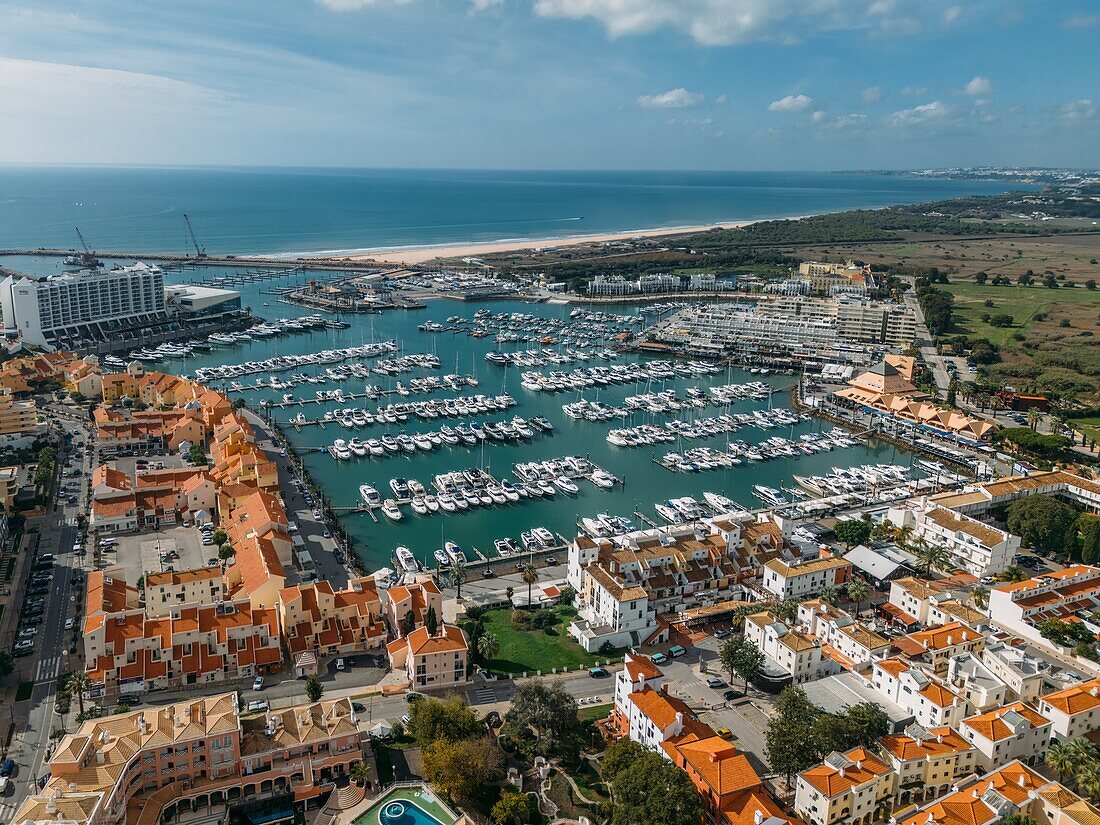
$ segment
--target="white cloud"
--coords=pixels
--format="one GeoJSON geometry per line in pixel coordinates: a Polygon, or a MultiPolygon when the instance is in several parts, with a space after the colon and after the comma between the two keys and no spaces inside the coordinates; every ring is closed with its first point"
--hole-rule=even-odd
{"type": "Polygon", "coordinates": [[[1100,15],[1092,14],[1093,15],[1080,14],[1074,15],[1066,19],[1063,23],[1063,28],[1086,28],[1100,25],[1100,15]]]}
{"type": "Polygon", "coordinates": [[[945,25],[949,25],[957,21],[962,15],[964,10],[962,6],[958,5],[954,5],[944,9],[941,15],[941,19],[945,25]]]}
{"type": "Polygon", "coordinates": [[[812,113],[811,117],[811,121],[815,123],[819,123],[823,121],[827,118],[827,113],[821,110],[817,110],[812,113]]]}
{"type": "Polygon", "coordinates": [[[861,93],[860,98],[865,103],[875,103],[880,101],[884,98],[884,93],[880,86],[872,86],[864,89],[861,93]]]}
{"type": "MultiPolygon", "coordinates": [[[[341,12],[358,10],[385,2],[391,2],[397,5],[403,5],[413,1],[411,0],[315,0],[321,5],[333,11],[341,12]]],[[[482,11],[502,4],[504,0],[466,0],[470,7],[471,11],[482,11]]]]}
{"type": "Polygon", "coordinates": [[[986,78],[982,76],[974,76],[966,85],[963,90],[967,95],[974,96],[982,96],[991,94],[993,89],[991,82],[986,78]]]}
{"type": "Polygon", "coordinates": [[[906,126],[940,122],[945,121],[953,112],[952,107],[938,100],[919,105],[915,107],[894,112],[890,119],[891,124],[898,126],[906,126]]]}
{"type": "Polygon", "coordinates": [[[907,86],[901,89],[901,94],[906,96],[919,97],[926,95],[929,91],[927,87],[921,87],[907,86]]]}
{"type": "Polygon", "coordinates": [[[908,35],[923,30],[926,24],[937,25],[947,0],[927,0],[918,7],[889,0],[534,0],[535,13],[541,16],[575,19],[593,19],[603,25],[612,37],[641,34],[667,28],[682,32],[704,45],[734,45],[757,41],[793,43],[820,32],[860,29],[882,34],[908,35]]]}
{"type": "Polygon", "coordinates": [[[866,127],[869,119],[867,115],[859,113],[853,113],[828,117],[825,112],[817,111],[811,118],[812,122],[822,131],[860,130],[866,127]]]}
{"type": "Polygon", "coordinates": [[[700,104],[705,99],[702,94],[690,92],[681,86],[663,93],[652,95],[642,95],[637,98],[637,104],[643,108],[656,109],[670,109],[689,108],[700,104]]]}
{"type": "Polygon", "coordinates": [[[814,102],[812,98],[803,94],[790,95],[770,103],[768,107],[769,111],[790,112],[799,112],[804,111],[810,107],[814,102]]]}
{"type": "Polygon", "coordinates": [[[1061,118],[1068,121],[1077,121],[1090,120],[1096,116],[1097,110],[1091,99],[1080,99],[1080,100],[1068,102],[1062,105],[1059,113],[1061,118]]]}

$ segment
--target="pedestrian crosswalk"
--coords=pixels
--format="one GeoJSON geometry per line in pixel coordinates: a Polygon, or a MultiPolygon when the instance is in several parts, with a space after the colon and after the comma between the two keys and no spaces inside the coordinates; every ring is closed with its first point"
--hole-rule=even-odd
{"type": "Polygon", "coordinates": [[[469,700],[471,705],[489,704],[506,701],[510,698],[514,691],[510,682],[503,682],[499,683],[483,683],[468,692],[469,700]]]}
{"type": "Polygon", "coordinates": [[[48,681],[56,678],[59,672],[60,666],[60,656],[53,656],[39,661],[36,672],[35,681],[48,681]]]}

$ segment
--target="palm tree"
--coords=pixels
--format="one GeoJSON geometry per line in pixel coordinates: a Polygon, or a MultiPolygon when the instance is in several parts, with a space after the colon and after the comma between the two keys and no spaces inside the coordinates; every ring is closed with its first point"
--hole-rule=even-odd
{"type": "Polygon", "coordinates": [[[818,597],[821,602],[830,606],[831,607],[836,607],[839,601],[839,595],[835,587],[826,587],[820,592],[818,597]]]}
{"type": "Polygon", "coordinates": [[[1100,791],[1100,763],[1097,759],[1097,752],[1095,746],[1085,738],[1081,737],[1065,742],[1065,748],[1071,767],[1070,771],[1079,789],[1083,790],[1094,799],[1100,798],[1100,794],[1094,791],[1100,791]],[[1093,785],[1093,790],[1086,790],[1086,785],[1093,785]]]}
{"type": "Polygon", "coordinates": [[[527,604],[529,608],[533,600],[531,595],[533,584],[537,582],[539,577],[536,568],[529,564],[524,567],[522,574],[522,581],[528,585],[528,600],[527,604]]]}
{"type": "Polygon", "coordinates": [[[477,642],[477,652],[487,666],[495,657],[499,653],[500,647],[500,642],[496,635],[491,631],[486,630],[480,637],[477,642]]]}
{"type": "Polygon", "coordinates": [[[1095,761],[1091,761],[1078,769],[1076,775],[1076,781],[1079,792],[1087,796],[1094,802],[1100,799],[1100,762],[1095,761]]]}
{"type": "Polygon", "coordinates": [[[1036,431],[1042,420],[1042,413],[1035,407],[1029,409],[1026,415],[1026,419],[1028,424],[1033,431],[1036,431]]]}
{"type": "Polygon", "coordinates": [[[952,563],[952,556],[942,545],[929,543],[920,538],[913,552],[923,571],[924,578],[928,578],[933,570],[949,570],[952,563]]]}
{"type": "Polygon", "coordinates": [[[83,693],[87,686],[88,682],[88,677],[86,671],[78,671],[71,674],[67,681],[66,687],[71,696],[74,693],[78,700],[79,713],[83,716],[84,710],[84,706],[83,693]]]}
{"type": "Polygon", "coordinates": [[[895,542],[900,549],[909,550],[912,536],[914,529],[912,525],[906,524],[896,530],[895,537],[895,542]]]}
{"type": "Polygon", "coordinates": [[[778,621],[791,622],[796,618],[799,605],[799,600],[792,598],[779,601],[775,601],[770,604],[768,608],[768,612],[772,618],[778,621]]]}
{"type": "Polygon", "coordinates": [[[742,632],[746,618],[754,612],[751,606],[747,605],[741,605],[734,609],[731,619],[731,623],[732,629],[736,632],[742,632]]]}
{"type": "Polygon", "coordinates": [[[349,772],[350,779],[362,787],[371,775],[370,767],[366,761],[361,761],[353,765],[349,772]]]}
{"type": "Polygon", "coordinates": [[[848,584],[846,590],[849,599],[854,602],[856,606],[855,614],[858,618],[860,604],[870,596],[871,590],[870,586],[866,580],[861,577],[854,577],[848,584]]]}
{"type": "Polygon", "coordinates": [[[1045,755],[1045,761],[1048,766],[1057,773],[1060,782],[1067,775],[1073,773],[1078,764],[1072,752],[1066,743],[1056,741],[1050,745],[1045,755]]]}
{"type": "Polygon", "coordinates": [[[464,563],[460,561],[453,564],[450,573],[451,579],[454,583],[457,589],[456,599],[461,600],[461,585],[466,582],[468,578],[468,572],[464,563]]]}
{"type": "Polygon", "coordinates": [[[988,605],[989,597],[989,590],[983,586],[977,585],[971,592],[971,600],[979,610],[985,610],[988,605]]]}
{"type": "Polygon", "coordinates": [[[1017,583],[1028,579],[1027,575],[1018,565],[1011,565],[995,576],[998,581],[1012,583],[1017,583]]]}

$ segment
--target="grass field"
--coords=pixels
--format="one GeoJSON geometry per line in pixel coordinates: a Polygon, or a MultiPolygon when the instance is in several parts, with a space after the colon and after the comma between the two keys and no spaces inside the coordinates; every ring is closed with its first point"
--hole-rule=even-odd
{"type": "Polygon", "coordinates": [[[1100,290],[1089,290],[1081,287],[1049,289],[1044,286],[993,286],[962,282],[943,287],[955,295],[954,332],[989,340],[1002,345],[1018,332],[1026,335],[1031,328],[1037,314],[1047,314],[1047,321],[1060,323],[1062,319],[1069,320],[1074,327],[1091,328],[1096,325],[1097,316],[1096,311],[1100,306],[1100,290]],[[991,315],[1006,314],[1013,316],[1014,324],[1010,327],[999,328],[981,321],[981,316],[987,313],[991,315]],[[992,306],[986,306],[987,301],[992,302],[992,306]]]}
{"type": "Polygon", "coordinates": [[[586,653],[567,633],[568,622],[576,615],[573,607],[557,606],[552,609],[559,618],[559,623],[554,630],[554,635],[548,635],[541,629],[518,630],[512,625],[510,609],[488,611],[485,616],[486,629],[494,634],[500,643],[500,651],[490,664],[490,669],[496,672],[516,673],[540,671],[545,673],[553,669],[589,667],[606,660],[606,656],[586,653]]]}

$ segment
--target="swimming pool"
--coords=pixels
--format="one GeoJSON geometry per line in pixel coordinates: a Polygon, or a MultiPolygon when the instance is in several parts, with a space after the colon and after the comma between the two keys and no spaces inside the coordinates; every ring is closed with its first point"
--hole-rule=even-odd
{"type": "Polygon", "coordinates": [[[426,788],[408,788],[393,789],[355,820],[354,825],[453,825],[457,817],[426,788]]]}

